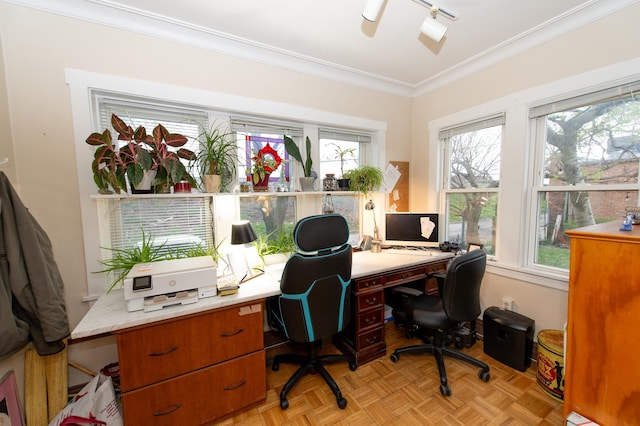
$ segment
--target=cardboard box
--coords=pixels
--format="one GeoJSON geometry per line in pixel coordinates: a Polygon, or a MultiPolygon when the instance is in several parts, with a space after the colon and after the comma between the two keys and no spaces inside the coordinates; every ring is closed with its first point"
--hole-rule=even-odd
{"type": "Polygon", "coordinates": [[[567,418],[566,421],[566,426],[599,426],[598,424],[574,412],[571,412],[567,418]]]}

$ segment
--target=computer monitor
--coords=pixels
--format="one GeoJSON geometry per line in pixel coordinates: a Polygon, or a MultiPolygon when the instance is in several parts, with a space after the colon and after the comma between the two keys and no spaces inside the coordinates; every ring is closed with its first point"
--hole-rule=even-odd
{"type": "Polygon", "coordinates": [[[439,243],[439,222],[437,213],[387,212],[385,215],[385,238],[383,244],[387,246],[408,246],[431,247],[438,247],[439,243]]]}

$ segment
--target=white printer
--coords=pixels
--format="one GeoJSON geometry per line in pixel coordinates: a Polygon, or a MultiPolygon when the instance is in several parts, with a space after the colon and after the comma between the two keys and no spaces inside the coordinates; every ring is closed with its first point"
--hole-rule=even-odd
{"type": "Polygon", "coordinates": [[[144,310],[145,312],[159,310],[166,306],[181,304],[194,303],[200,299],[217,295],[217,280],[216,265],[211,256],[202,256],[138,264],[131,268],[124,280],[124,297],[128,311],[144,310]]]}

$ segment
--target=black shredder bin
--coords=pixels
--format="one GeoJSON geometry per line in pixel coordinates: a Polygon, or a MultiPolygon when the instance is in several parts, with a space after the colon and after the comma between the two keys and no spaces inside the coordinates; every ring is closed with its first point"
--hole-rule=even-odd
{"type": "Polygon", "coordinates": [[[484,311],[483,318],[484,348],[484,352],[499,361],[517,370],[524,371],[530,366],[533,346],[534,327],[535,323],[532,319],[512,311],[504,310],[497,307],[489,307],[484,311]]]}

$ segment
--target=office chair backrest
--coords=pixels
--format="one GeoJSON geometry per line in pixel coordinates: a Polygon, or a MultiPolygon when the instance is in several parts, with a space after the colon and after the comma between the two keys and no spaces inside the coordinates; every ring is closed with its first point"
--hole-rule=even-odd
{"type": "Polygon", "coordinates": [[[352,247],[348,244],[349,230],[345,217],[336,214],[312,216],[302,219],[296,224],[293,234],[295,244],[301,252],[293,255],[288,261],[283,271],[280,287],[282,294],[279,299],[283,330],[290,340],[301,342],[311,342],[333,335],[345,329],[350,317],[350,308],[349,293],[351,281],[352,247]]]}
{"type": "Polygon", "coordinates": [[[452,320],[460,322],[472,320],[478,317],[481,312],[479,292],[486,266],[486,253],[481,249],[468,252],[454,259],[451,263],[448,269],[442,291],[442,295],[443,307],[447,316],[452,320]]]}

